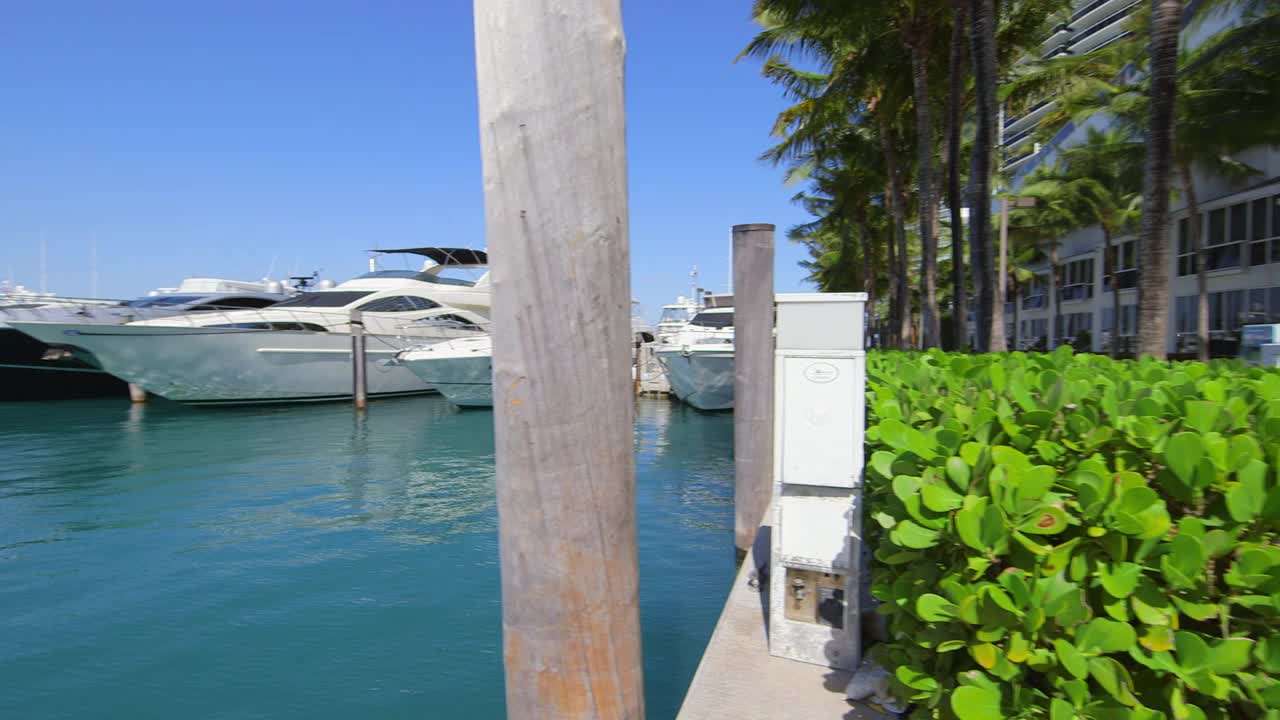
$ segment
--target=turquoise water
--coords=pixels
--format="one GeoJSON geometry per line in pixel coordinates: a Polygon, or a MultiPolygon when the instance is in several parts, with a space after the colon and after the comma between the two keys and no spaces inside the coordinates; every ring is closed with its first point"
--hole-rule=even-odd
{"type": "MultiPolygon", "coordinates": [[[[495,718],[504,715],[491,414],[483,411],[458,413],[437,397],[376,402],[359,418],[345,406],[202,410],[157,401],[138,408],[118,400],[0,404],[0,718],[495,718]]],[[[636,427],[642,623],[649,718],[673,718],[713,626],[732,577],[732,418],[696,413],[665,401],[643,400],[636,427]]]]}

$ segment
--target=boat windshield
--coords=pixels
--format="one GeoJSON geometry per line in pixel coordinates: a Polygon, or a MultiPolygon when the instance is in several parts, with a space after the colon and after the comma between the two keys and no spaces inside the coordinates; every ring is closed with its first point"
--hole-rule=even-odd
{"type": "Polygon", "coordinates": [[[695,316],[689,323],[696,326],[711,328],[726,328],[733,327],[733,313],[721,313],[702,312],[695,316]]]}
{"type": "Polygon", "coordinates": [[[137,307],[141,308],[152,307],[162,307],[193,303],[206,297],[201,295],[162,295],[139,298],[122,304],[128,307],[137,307]]]}
{"type": "Polygon", "coordinates": [[[314,292],[302,293],[276,304],[270,307],[341,307],[372,294],[372,291],[326,291],[322,292],[314,292]]]}
{"type": "Polygon", "coordinates": [[[408,270],[378,270],[361,275],[357,279],[399,278],[437,284],[471,287],[475,285],[474,281],[456,277],[449,277],[423,272],[408,270]]]}
{"type": "Polygon", "coordinates": [[[687,307],[665,307],[660,319],[660,323],[681,323],[688,322],[692,313],[692,309],[687,307]]]}

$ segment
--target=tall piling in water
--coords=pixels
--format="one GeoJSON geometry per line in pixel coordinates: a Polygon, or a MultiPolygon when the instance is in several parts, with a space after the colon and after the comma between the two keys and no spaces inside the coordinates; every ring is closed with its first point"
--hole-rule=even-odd
{"type": "Polygon", "coordinates": [[[774,337],[774,296],[773,279],[775,226],[771,224],[745,224],[733,226],[734,328],[734,374],[735,544],[740,562],[752,545],[770,503],[773,485],[774,337]]]}
{"type": "Polygon", "coordinates": [[[624,46],[620,0],[475,0],[475,21],[479,107],[488,245],[492,253],[494,410],[507,707],[510,719],[643,718],[633,440],[629,265],[623,77],[624,46]]]}
{"type": "Polygon", "coordinates": [[[351,313],[350,322],[352,349],[352,373],[354,406],[357,411],[365,411],[367,404],[367,385],[366,340],[362,312],[354,309],[351,313]]]}

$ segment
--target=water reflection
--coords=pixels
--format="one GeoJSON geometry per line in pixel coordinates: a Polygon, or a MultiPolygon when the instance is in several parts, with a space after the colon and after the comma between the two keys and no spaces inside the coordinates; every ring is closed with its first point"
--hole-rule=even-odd
{"type": "MultiPolygon", "coordinates": [[[[0,695],[0,717],[260,716],[265,717],[500,717],[503,713],[492,414],[454,411],[439,397],[373,403],[363,416],[339,405],[193,409],[158,400],[137,406],[116,399],[17,406],[0,404],[0,638],[0,666],[10,689],[0,695]]],[[[702,415],[665,400],[646,399],[637,403],[636,442],[642,615],[649,717],[673,717],[712,629],[732,574],[732,416],[702,415]]]]}

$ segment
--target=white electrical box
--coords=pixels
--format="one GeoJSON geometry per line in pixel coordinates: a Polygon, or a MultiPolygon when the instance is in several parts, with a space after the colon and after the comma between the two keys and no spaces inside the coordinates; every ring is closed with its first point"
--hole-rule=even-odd
{"type": "Polygon", "coordinates": [[[865,420],[865,356],[863,341],[865,294],[778,294],[775,388],[775,461],[770,580],[770,652],[777,656],[853,671],[860,661],[859,609],[861,522],[860,498],[865,420]]]}

